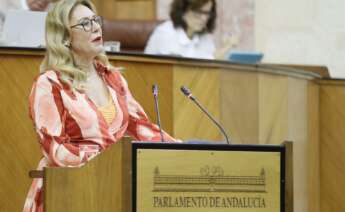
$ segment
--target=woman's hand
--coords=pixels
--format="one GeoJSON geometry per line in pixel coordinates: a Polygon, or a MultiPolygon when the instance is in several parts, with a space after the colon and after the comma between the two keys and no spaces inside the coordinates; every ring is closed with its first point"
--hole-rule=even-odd
{"type": "Polygon", "coordinates": [[[222,60],[226,59],[226,57],[230,49],[234,48],[238,45],[240,37],[236,35],[230,35],[223,39],[223,44],[222,42],[221,48],[216,50],[215,57],[217,59],[222,60]]]}

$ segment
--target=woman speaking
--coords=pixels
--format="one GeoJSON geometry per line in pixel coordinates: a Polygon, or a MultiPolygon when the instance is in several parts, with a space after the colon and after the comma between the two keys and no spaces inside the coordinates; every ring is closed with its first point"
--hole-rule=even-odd
{"type": "MultiPolygon", "coordinates": [[[[44,157],[39,164],[38,169],[45,167],[78,167],[120,140],[127,133],[136,140],[153,141],[161,141],[159,128],[150,122],[142,107],[135,101],[128,88],[126,81],[117,69],[110,65],[103,49],[101,18],[95,14],[95,10],[91,2],[87,0],[62,0],[57,2],[49,12],[46,19],[46,54],[41,66],[41,73],[34,82],[29,99],[30,115],[34,123],[44,157]]],[[[27,197],[24,207],[24,211],[43,211],[42,179],[34,179],[27,197]]],[[[172,142],[176,140],[163,132],[164,140],[172,142]]]]}

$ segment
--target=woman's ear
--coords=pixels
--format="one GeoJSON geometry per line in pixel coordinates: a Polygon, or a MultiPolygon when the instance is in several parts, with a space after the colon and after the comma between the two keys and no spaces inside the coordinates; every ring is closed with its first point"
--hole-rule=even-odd
{"type": "Polygon", "coordinates": [[[63,43],[64,46],[68,48],[71,48],[71,42],[67,40],[64,40],[63,43]]]}

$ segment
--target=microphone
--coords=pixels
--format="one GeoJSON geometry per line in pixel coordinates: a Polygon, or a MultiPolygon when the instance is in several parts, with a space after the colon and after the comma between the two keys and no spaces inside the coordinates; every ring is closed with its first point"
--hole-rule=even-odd
{"type": "Polygon", "coordinates": [[[229,138],[228,138],[227,134],[223,128],[211,115],[199,102],[192,94],[189,89],[183,86],[181,86],[181,90],[183,94],[194,102],[211,120],[220,130],[224,136],[226,140],[227,144],[230,144],[229,138]]]}
{"type": "Polygon", "coordinates": [[[152,91],[154,99],[155,105],[155,109],[157,120],[157,124],[159,128],[160,132],[161,140],[163,142],[165,142],[164,139],[162,130],[160,120],[160,116],[158,102],[158,87],[155,83],[153,86],[152,84],[152,91]]]}

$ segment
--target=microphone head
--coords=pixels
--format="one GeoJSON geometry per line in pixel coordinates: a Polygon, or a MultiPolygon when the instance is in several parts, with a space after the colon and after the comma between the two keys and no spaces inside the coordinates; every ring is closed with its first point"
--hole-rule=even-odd
{"type": "Polygon", "coordinates": [[[158,86],[155,84],[153,84],[152,87],[152,92],[154,96],[158,96],[158,86]]]}
{"type": "Polygon", "coordinates": [[[185,96],[189,97],[191,94],[190,90],[184,86],[180,86],[182,87],[180,88],[182,92],[185,96]]]}

